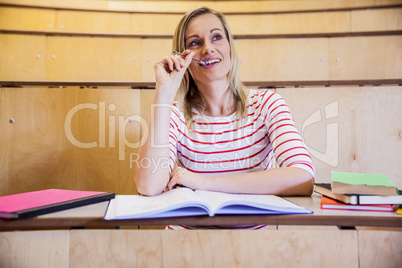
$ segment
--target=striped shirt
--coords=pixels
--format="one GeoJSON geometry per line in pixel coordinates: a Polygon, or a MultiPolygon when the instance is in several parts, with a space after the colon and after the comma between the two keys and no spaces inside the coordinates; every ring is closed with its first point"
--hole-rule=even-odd
{"type": "MultiPolygon", "coordinates": [[[[257,91],[251,89],[247,99],[247,115],[243,120],[239,120],[235,114],[224,117],[212,117],[204,115],[195,110],[193,112],[193,129],[189,130],[185,121],[184,115],[175,102],[171,115],[169,135],[170,157],[170,173],[173,170],[175,163],[193,172],[205,175],[227,174],[265,170],[277,167],[297,167],[306,170],[313,176],[315,172],[312,164],[312,160],[295,126],[287,105],[281,96],[269,90],[257,91]]],[[[261,225],[244,227],[250,229],[260,229],[261,225]]]]}

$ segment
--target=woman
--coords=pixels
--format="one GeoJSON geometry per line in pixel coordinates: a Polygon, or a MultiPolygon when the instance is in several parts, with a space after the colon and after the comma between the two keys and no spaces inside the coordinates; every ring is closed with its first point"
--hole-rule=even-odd
{"type": "Polygon", "coordinates": [[[176,186],[231,193],[272,194],[284,196],[295,195],[312,195],[314,180],[314,171],[311,159],[295,127],[286,103],[279,95],[269,90],[259,91],[245,89],[239,79],[237,57],[233,41],[226,21],[221,13],[202,7],[189,12],[183,17],[176,30],[173,41],[173,50],[181,52],[185,56],[170,55],[155,65],[156,87],[153,103],[154,116],[150,126],[150,136],[140,150],[140,161],[145,160],[150,163],[159,164],[156,168],[140,168],[136,170],[136,182],[139,193],[146,195],[158,195],[166,189],[170,190],[176,186]],[[192,60],[193,58],[206,62],[206,66],[192,60]],[[174,102],[177,93],[179,102],[174,102]],[[274,160],[280,168],[275,168],[274,160]]]}

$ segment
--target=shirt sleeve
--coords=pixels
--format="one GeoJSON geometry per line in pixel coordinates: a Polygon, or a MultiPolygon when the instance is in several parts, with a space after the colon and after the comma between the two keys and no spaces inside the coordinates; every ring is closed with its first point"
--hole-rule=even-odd
{"type": "Polygon", "coordinates": [[[262,103],[262,114],[265,116],[264,121],[268,131],[268,137],[273,149],[275,159],[279,167],[297,167],[306,170],[314,177],[315,173],[311,157],[305,146],[305,145],[299,133],[294,124],[291,114],[287,105],[283,98],[277,93],[269,92],[272,94],[265,94],[262,103]]]}

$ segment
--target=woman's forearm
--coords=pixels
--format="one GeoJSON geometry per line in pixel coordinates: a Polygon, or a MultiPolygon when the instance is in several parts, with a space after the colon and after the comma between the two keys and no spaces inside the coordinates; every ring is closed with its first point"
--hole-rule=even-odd
{"type": "Polygon", "coordinates": [[[273,194],[283,196],[295,196],[299,195],[304,196],[308,196],[312,194],[314,185],[314,178],[310,173],[300,168],[294,167],[287,167],[285,168],[278,168],[269,170],[245,173],[228,174],[206,177],[206,180],[202,187],[206,190],[220,191],[224,192],[233,193],[265,194],[273,194]]]}
{"type": "Polygon", "coordinates": [[[169,179],[169,174],[170,172],[168,163],[169,159],[169,128],[171,109],[171,104],[158,103],[156,95],[152,107],[152,117],[149,124],[147,139],[143,146],[140,148],[135,170],[135,179],[138,192],[144,195],[153,195],[160,194],[165,189],[169,179]]]}
{"type": "Polygon", "coordinates": [[[135,166],[135,179],[138,192],[144,195],[155,195],[159,194],[165,189],[170,178],[169,155],[169,128],[172,105],[177,92],[185,72],[190,64],[195,53],[189,51],[185,51],[186,59],[174,56],[167,57],[154,65],[156,84],[155,93],[151,108],[153,113],[149,126],[145,144],[140,148],[139,153],[138,162],[135,166]],[[147,163],[147,165],[142,164],[147,163]]]}

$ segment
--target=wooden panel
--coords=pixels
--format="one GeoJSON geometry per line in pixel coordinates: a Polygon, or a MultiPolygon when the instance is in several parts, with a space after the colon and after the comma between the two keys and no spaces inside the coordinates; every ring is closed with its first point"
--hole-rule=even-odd
{"type": "Polygon", "coordinates": [[[21,35],[17,34],[0,34],[0,79],[7,80],[39,80],[46,79],[45,73],[46,67],[46,37],[44,36],[21,35]]]}
{"type": "Polygon", "coordinates": [[[150,124],[151,120],[152,109],[151,105],[154,97],[155,91],[154,89],[150,89],[150,90],[143,89],[142,91],[141,89],[141,115],[144,120],[150,124]]]}
{"type": "Polygon", "coordinates": [[[369,7],[372,6],[382,6],[392,4],[400,4],[400,0],[384,0],[380,1],[376,0],[359,0],[337,1],[307,1],[303,0],[273,1],[269,0],[263,1],[236,1],[230,0],[232,1],[160,1],[156,2],[150,1],[109,1],[109,9],[124,10],[153,11],[176,12],[185,12],[190,9],[200,6],[207,6],[225,13],[232,12],[275,12],[313,10],[324,10],[338,8],[369,7]]]}
{"type": "Polygon", "coordinates": [[[263,39],[235,40],[241,62],[241,79],[245,81],[262,81],[266,80],[275,81],[298,80],[338,80],[379,79],[396,79],[402,77],[402,52],[400,48],[402,44],[402,36],[377,36],[373,37],[320,38],[263,39]]]}
{"type": "Polygon", "coordinates": [[[402,261],[402,230],[396,231],[378,231],[359,230],[358,232],[360,264],[360,267],[387,267],[391,268],[394,267],[396,268],[401,267],[402,261]]]}
{"type": "Polygon", "coordinates": [[[95,38],[89,37],[70,37],[52,36],[47,38],[47,67],[46,80],[101,80],[126,81],[141,80],[141,68],[142,56],[141,51],[142,43],[140,38],[115,38],[99,37],[95,38]]]}
{"type": "Polygon", "coordinates": [[[331,38],[329,54],[330,58],[330,80],[345,80],[349,79],[353,80],[364,79],[396,79],[402,77],[402,36],[375,36],[373,37],[360,37],[338,38],[331,38]]]}
{"type": "Polygon", "coordinates": [[[308,33],[346,32],[350,30],[350,12],[320,12],[298,13],[267,15],[228,15],[227,18],[233,34],[283,34],[308,33]]]}
{"type": "Polygon", "coordinates": [[[85,31],[92,32],[90,31],[103,32],[130,32],[130,14],[126,13],[98,12],[82,11],[57,11],[56,16],[56,29],[62,31],[85,31]]]}
{"type": "Polygon", "coordinates": [[[0,267],[16,268],[23,267],[65,267],[69,267],[69,231],[31,231],[23,232],[0,232],[0,267]]]}
{"type": "Polygon", "coordinates": [[[140,113],[140,99],[139,90],[123,89],[89,89],[67,88],[62,89],[54,88],[2,88],[0,99],[0,164],[0,195],[50,188],[61,188],[83,190],[97,190],[131,194],[137,193],[134,182],[133,165],[130,161],[131,154],[137,152],[141,126],[140,113]],[[10,118],[14,119],[14,124],[9,123],[10,118]]]}
{"type": "Polygon", "coordinates": [[[362,10],[351,11],[352,19],[352,31],[373,31],[396,30],[402,30],[402,8],[393,8],[391,9],[384,9],[362,10]]]}
{"type": "Polygon", "coordinates": [[[145,14],[135,13],[130,15],[131,23],[131,31],[136,33],[147,34],[166,34],[173,35],[174,31],[182,16],[181,14],[145,14]]]}
{"type": "Polygon", "coordinates": [[[358,262],[357,236],[355,231],[332,231],[318,232],[301,230],[295,231],[274,231],[222,230],[176,231],[154,230],[121,230],[117,231],[99,230],[73,230],[71,236],[70,263],[72,267],[81,266],[108,267],[112,266],[123,267],[141,267],[145,266],[156,267],[264,267],[268,265],[274,267],[358,267],[358,262]],[[311,252],[321,252],[312,255],[311,252]]]}
{"type": "Polygon", "coordinates": [[[402,94],[401,87],[332,87],[328,88],[289,88],[277,89],[278,93],[284,98],[289,106],[297,127],[310,151],[316,171],[316,182],[330,182],[330,170],[353,172],[382,173],[387,174],[401,189],[402,185],[402,169],[400,163],[402,156],[402,147],[401,136],[402,122],[400,118],[402,111],[402,94]]]}
{"type": "Polygon", "coordinates": [[[236,40],[236,46],[240,60],[240,75],[242,80],[247,81],[262,81],[307,80],[328,80],[328,39],[324,38],[312,38],[308,39],[298,38],[293,39],[264,39],[236,40]]]}
{"type": "Polygon", "coordinates": [[[337,32],[344,32],[349,31],[350,27],[350,12],[320,12],[314,13],[305,13],[285,14],[277,15],[275,18],[275,33],[314,33],[337,32]]]}
{"type": "Polygon", "coordinates": [[[258,14],[251,15],[227,15],[226,18],[230,27],[232,34],[258,34],[256,33],[264,34],[268,34],[273,33],[275,26],[274,19],[276,15],[258,14]]]}
{"type": "Polygon", "coordinates": [[[70,9],[68,8],[76,9],[80,9],[101,10],[108,10],[109,5],[108,1],[92,1],[88,2],[80,0],[59,0],[55,1],[43,0],[1,0],[2,3],[7,3],[25,6],[40,7],[56,8],[63,9],[70,9]]]}
{"type": "MultiPolygon", "coordinates": [[[[0,10],[0,28],[9,29],[38,30],[83,31],[112,32],[128,32],[158,34],[173,34],[175,28],[183,14],[162,14],[118,13],[103,11],[76,11],[31,8],[21,8],[2,6],[0,10]]],[[[238,15],[228,14],[227,18],[234,34],[247,34],[312,33],[355,31],[368,31],[397,30],[402,28],[401,7],[391,9],[384,9],[326,12],[314,12],[279,14],[244,14],[238,15]],[[350,11],[352,15],[353,28],[350,24],[350,11]]]]}
{"type": "Polygon", "coordinates": [[[0,6],[0,28],[7,29],[12,29],[35,30],[53,30],[55,22],[55,11],[50,9],[24,8],[19,8],[0,6]]]}
{"type": "Polygon", "coordinates": [[[198,6],[205,5],[223,12],[270,12],[316,10],[343,8],[365,7],[391,5],[396,4],[400,4],[400,0],[359,0],[337,1],[308,1],[302,0],[274,1],[268,0],[262,1],[258,0],[252,1],[164,1],[126,1],[122,0],[112,1],[96,1],[64,0],[53,1],[45,0],[1,0],[2,3],[19,4],[32,6],[66,8],[96,10],[140,11],[161,12],[185,12],[190,9],[198,6]]]}
{"type": "Polygon", "coordinates": [[[168,34],[173,35],[175,28],[182,16],[181,14],[161,14],[119,13],[108,12],[72,11],[57,11],[57,30],[72,31],[85,31],[108,32],[121,32],[147,34],[168,34]]]}
{"type": "Polygon", "coordinates": [[[143,39],[143,51],[142,56],[143,54],[142,71],[143,69],[142,81],[155,81],[154,65],[161,60],[172,53],[172,40],[168,39],[143,39]]]}

